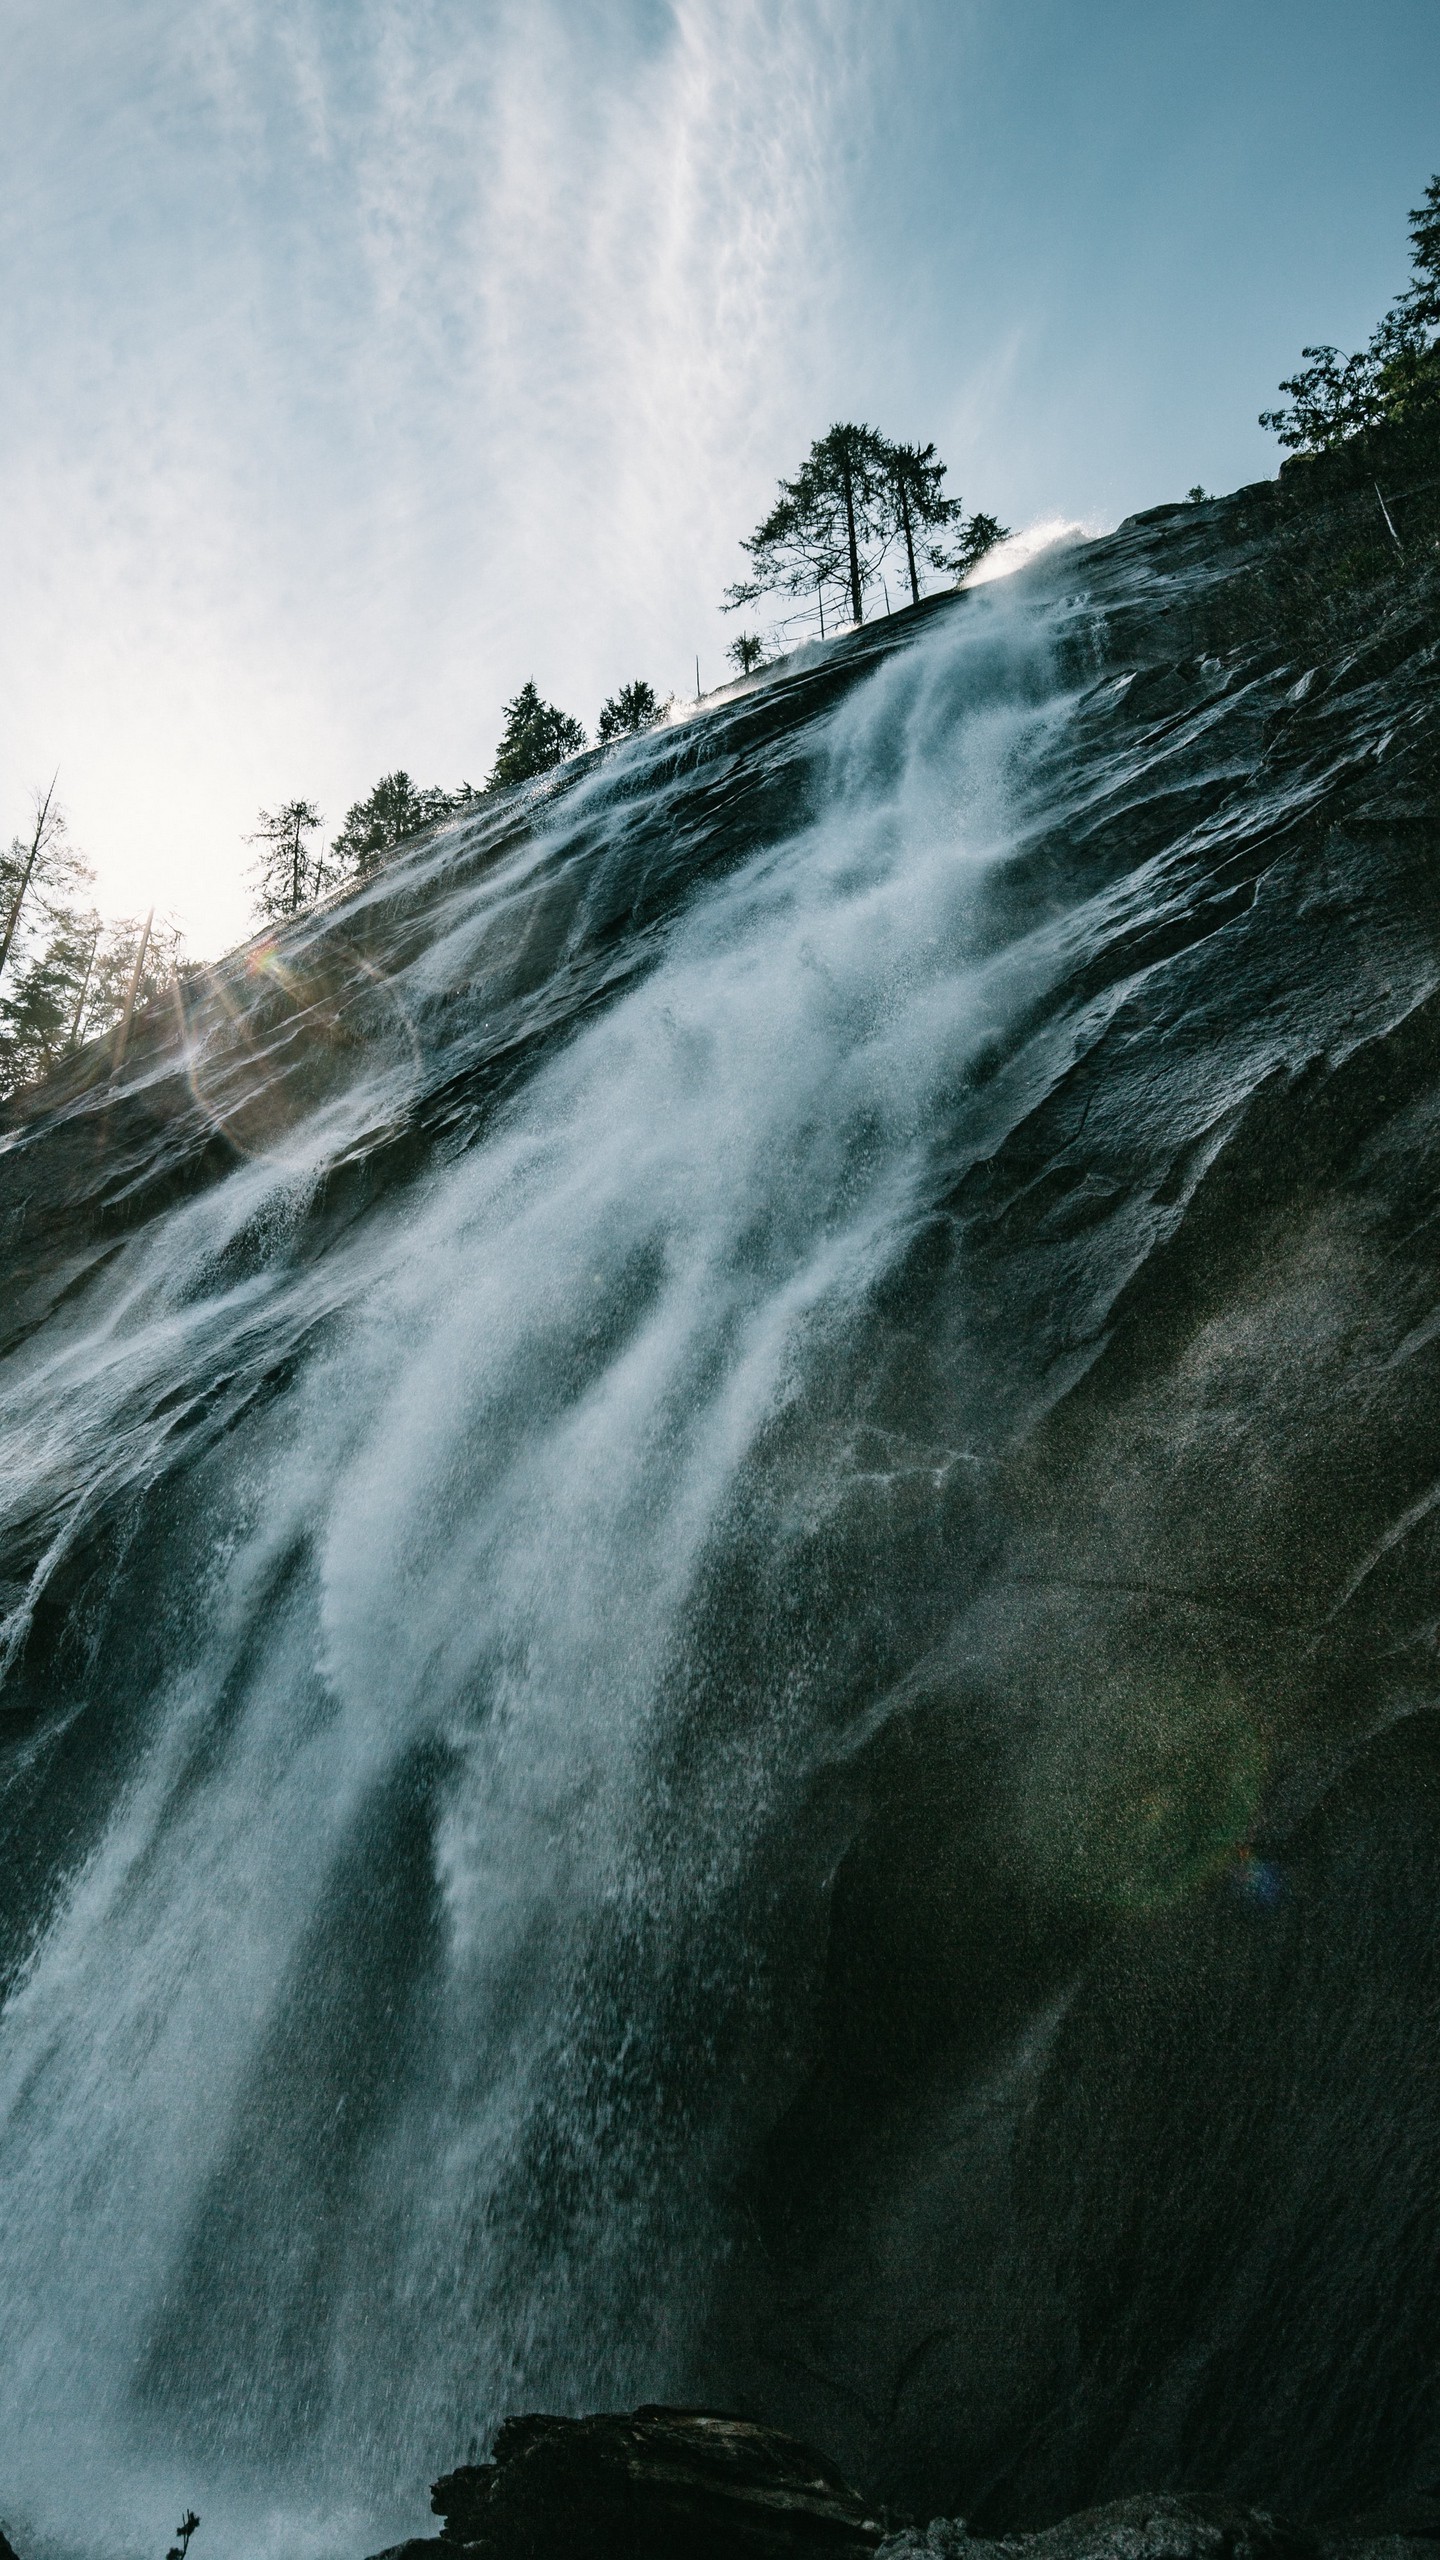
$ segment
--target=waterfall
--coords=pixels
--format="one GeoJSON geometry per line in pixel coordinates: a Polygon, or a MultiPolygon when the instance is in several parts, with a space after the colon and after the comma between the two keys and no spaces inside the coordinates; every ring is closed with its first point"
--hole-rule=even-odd
{"type": "Polygon", "coordinates": [[[893,2510],[1007,2530],[1134,2490],[1211,2489],[1281,2514],[1350,2513],[1435,2478],[1440,1746],[1433,1738],[1440,1459],[1433,1203],[1440,1082],[1430,571],[1356,587],[1355,494],[1312,479],[1153,515],[794,658],[725,701],[474,810],[136,1022],[121,1071],[92,1052],[0,1116],[0,1803],[0,2514],[27,2560],[155,2559],[184,2504],[205,2519],[197,2560],[354,2560],[426,2525],[425,2488],[515,2411],[703,2401],[794,2428],[893,2510]]]}
{"type": "MultiPolygon", "coordinates": [[[[1015,1095],[996,1068],[1074,953],[1066,914],[996,894],[1029,837],[1074,710],[1055,647],[1075,608],[1033,581],[978,593],[851,658],[846,680],[772,679],[773,731],[725,764],[730,729],[763,693],[590,765],[508,831],[485,811],[262,962],[299,1030],[248,1030],[248,981],[184,1044],[195,1128],[223,1133],[224,1165],[132,1223],[11,1355],[3,1434],[4,1516],[30,1561],[10,1597],[11,1688],[44,1656],[5,1764],[17,1840],[34,1840],[24,1928],[0,2025],[0,2364],[5,2498],[57,2550],[157,2551],[181,2500],[201,2508],[208,2554],[365,2548],[424,2522],[424,2485],[520,2405],[573,2409],[685,2394],[734,2240],[733,2169],[790,2091],[793,2043],[819,1958],[813,1909],[835,1855],[815,1783],[964,1598],[986,1539],[983,1353],[930,1380],[876,1311],[956,1170],[980,1157],[1015,1095]],[[370,1008],[363,1040],[326,1039],[357,987],[370,1008]],[[452,1095],[489,1065],[494,1086],[467,1118],[452,1095]],[[746,779],[771,774],[776,807],[745,816],[746,779]],[[298,1102],[289,1043],[320,1061],[298,1102]]],[[[101,1170],[106,1134],[92,1093],[68,1107],[101,1170]]],[[[179,1032],[136,1075],[176,1073],[179,1032]]]]}

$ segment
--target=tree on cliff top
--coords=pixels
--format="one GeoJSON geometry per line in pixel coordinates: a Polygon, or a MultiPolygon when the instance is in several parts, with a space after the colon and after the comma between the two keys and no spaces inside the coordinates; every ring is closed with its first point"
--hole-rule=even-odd
{"type": "Polygon", "coordinates": [[[65,815],[55,797],[56,781],[45,791],[33,792],[33,821],[24,834],[16,836],[0,857],[0,979],[9,965],[12,975],[35,919],[44,913],[47,900],[64,899],[79,879],[91,876],[83,857],[69,842],[65,815]]]}
{"type": "Polygon", "coordinates": [[[48,791],[34,793],[32,822],[0,855],[0,1091],[8,1092],[44,1073],[71,1042],[76,1028],[76,985],[88,980],[101,922],[87,901],[93,875],[84,855],[71,843],[53,781],[48,791]]]}
{"type": "Polygon", "coordinates": [[[321,885],[323,857],[314,852],[307,840],[323,822],[320,811],[309,800],[297,799],[283,804],[275,812],[260,811],[257,829],[245,839],[260,848],[253,867],[256,913],[266,921],[296,914],[318,894],[321,885]]]}
{"type": "Polygon", "coordinates": [[[920,600],[919,559],[954,576],[962,575],[1006,532],[994,517],[978,514],[965,521],[962,500],[944,494],[945,467],[932,442],[922,446],[889,442],[868,425],[836,424],[815,444],[794,480],[782,481],[771,513],[742,544],[751,561],[753,575],[726,591],[725,610],[751,604],[766,592],[818,596],[823,634],[825,588],[838,584],[846,596],[854,623],[863,620],[863,598],[893,545],[902,547],[913,603],[920,600]]]}
{"type": "Polygon", "coordinates": [[[1365,347],[1347,356],[1328,343],[1303,347],[1304,364],[1279,387],[1292,395],[1289,406],[1260,412],[1260,421],[1287,448],[1313,454],[1336,449],[1386,423],[1404,424],[1440,416],[1440,181],[1440,174],[1430,179],[1422,204],[1410,212],[1413,280],[1380,321],[1365,347]]]}
{"type": "Polygon", "coordinates": [[[886,485],[891,528],[903,544],[912,601],[918,604],[920,593],[916,559],[916,541],[935,566],[949,565],[936,546],[937,538],[958,521],[963,513],[962,500],[945,496],[942,485],[948,467],[938,459],[933,441],[922,448],[908,444],[894,444],[886,447],[886,485]]]}
{"type": "Polygon", "coordinates": [[[813,446],[801,477],[808,473],[821,504],[838,510],[835,532],[844,534],[844,558],[854,622],[863,621],[863,589],[875,568],[866,556],[877,536],[882,537],[890,452],[883,439],[867,425],[836,424],[813,446]]]}
{"type": "Polygon", "coordinates": [[[742,631],[730,644],[725,654],[741,678],[747,678],[765,665],[764,645],[759,636],[742,631]]]}
{"type": "Polygon", "coordinates": [[[65,882],[49,886],[28,911],[23,932],[13,945],[0,991],[0,1094],[40,1079],[83,1042],[110,1031],[160,997],[184,971],[181,934],[169,919],[103,921],[88,900],[90,869],[77,855],[65,882]]]}
{"type": "Polygon", "coordinates": [[[93,964],[101,933],[100,919],[92,911],[60,902],[48,908],[44,929],[34,934],[18,966],[12,966],[0,988],[0,1088],[7,1091],[34,1080],[49,1070],[76,1040],[87,988],[93,980],[93,964]]]}
{"type": "Polygon", "coordinates": [[[1414,280],[1404,299],[1416,317],[1428,326],[1440,327],[1440,173],[1428,182],[1421,206],[1410,211],[1409,220],[1414,280]]]}
{"type": "Polygon", "coordinates": [[[513,700],[503,705],[504,729],[486,790],[496,790],[534,778],[585,747],[587,736],[580,722],[542,699],[533,680],[528,680],[513,700]]]}
{"type": "Polygon", "coordinates": [[[778,497],[768,516],[741,545],[751,559],[753,576],[727,591],[726,609],[753,602],[763,592],[776,591],[796,596],[844,582],[855,623],[863,620],[863,591],[874,575],[876,549],[883,545],[887,446],[869,426],[838,422],[813,447],[794,480],[780,482],[778,497]]]}
{"type": "Polygon", "coordinates": [[[622,687],[602,704],[597,725],[597,742],[603,746],[621,738],[643,734],[660,720],[665,709],[647,680],[638,679],[622,687]]]}
{"type": "Polygon", "coordinates": [[[436,786],[418,787],[403,768],[381,777],[367,798],[352,805],[330,851],[339,876],[366,877],[402,843],[442,820],[475,796],[465,784],[453,795],[436,786]]]}
{"type": "Polygon", "coordinates": [[[989,513],[977,512],[960,521],[954,540],[945,554],[933,553],[936,564],[949,570],[957,579],[962,578],[997,545],[1008,538],[1010,529],[989,513]]]}

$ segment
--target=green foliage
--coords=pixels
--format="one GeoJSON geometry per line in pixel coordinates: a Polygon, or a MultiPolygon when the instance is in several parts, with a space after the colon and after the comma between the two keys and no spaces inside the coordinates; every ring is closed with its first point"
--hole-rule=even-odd
{"type": "Polygon", "coordinates": [[[725,655],[741,677],[747,677],[761,668],[765,664],[764,645],[757,635],[741,631],[729,645],[725,655]]]}
{"type": "Polygon", "coordinates": [[[878,572],[878,560],[868,556],[877,540],[884,544],[891,447],[868,425],[836,424],[813,447],[805,468],[823,502],[838,510],[835,532],[844,539],[843,563],[855,623],[863,619],[863,588],[878,572]]]}
{"type": "Polygon", "coordinates": [[[775,507],[741,546],[750,558],[752,576],[726,590],[725,610],[752,604],[766,592],[818,599],[823,630],[826,591],[837,587],[855,623],[863,618],[864,597],[894,545],[902,547],[913,602],[920,599],[920,562],[955,576],[963,575],[1006,531],[992,516],[963,517],[963,502],[944,493],[945,468],[932,443],[922,446],[891,443],[867,425],[836,424],[814,445],[795,479],[781,482],[775,507]]]}
{"type": "Polygon", "coordinates": [[[580,722],[542,700],[533,680],[528,680],[514,699],[503,706],[505,726],[487,788],[492,791],[529,780],[549,770],[586,746],[586,734],[580,722]]]}
{"type": "Polygon", "coordinates": [[[1303,347],[1304,365],[1279,386],[1292,395],[1289,408],[1260,412],[1259,423],[1271,430],[1285,447],[1313,453],[1330,450],[1379,423],[1385,414],[1374,357],[1368,348],[1344,358],[1332,344],[1303,347]]]}
{"type": "Polygon", "coordinates": [[[1440,328],[1440,173],[1429,180],[1421,206],[1412,209],[1409,218],[1414,279],[1403,300],[1409,316],[1425,328],[1440,328]]]}
{"type": "Polygon", "coordinates": [[[9,965],[13,974],[30,938],[49,912],[47,902],[70,897],[77,883],[91,877],[83,856],[69,842],[66,818],[55,797],[54,780],[47,791],[33,793],[33,822],[25,834],[16,836],[0,858],[0,980],[9,965]]]}
{"type": "Polygon", "coordinates": [[[978,512],[963,520],[956,540],[942,561],[936,563],[950,569],[957,579],[963,578],[997,545],[1008,538],[1010,530],[991,514],[978,512]]]}
{"type": "Polygon", "coordinates": [[[913,602],[919,602],[920,591],[916,559],[917,539],[934,567],[950,567],[950,560],[938,546],[938,539],[950,526],[958,524],[963,514],[962,501],[945,496],[942,485],[948,467],[937,458],[933,442],[922,448],[905,444],[893,444],[884,449],[889,530],[902,541],[913,602]]]}
{"type": "Polygon", "coordinates": [[[84,1041],[114,1030],[129,1009],[134,1012],[164,993],[181,966],[182,938],[173,923],[122,919],[105,925],[91,902],[92,868],[70,839],[53,793],[36,799],[36,823],[0,856],[0,1084],[1,1095],[37,1081],[84,1041]]]}
{"type": "Polygon", "coordinates": [[[1408,300],[1385,316],[1372,337],[1369,352],[1376,367],[1377,385],[1385,419],[1398,425],[1440,424],[1440,341],[1433,333],[1433,327],[1408,300]]]}
{"type": "MultiPolygon", "coordinates": [[[[464,781],[451,793],[438,786],[418,786],[403,768],[382,776],[366,798],[351,805],[325,865],[312,858],[308,872],[295,861],[294,811],[307,811],[308,804],[290,804],[271,821],[262,816],[262,832],[276,825],[277,902],[262,907],[268,917],[289,914],[318,894],[323,886],[368,878],[396,849],[458,812],[472,807],[487,793],[548,770],[587,743],[582,725],[543,701],[532,681],[504,708],[505,726],[494,769],[482,792],[464,781]],[[292,903],[296,879],[303,876],[302,895],[292,903]]],[[[660,715],[651,689],[642,683],[623,688],[613,707],[633,728],[650,724],[638,716],[645,701],[660,715]]],[[[305,827],[320,823],[313,812],[302,819],[305,827]]]]}
{"type": "Polygon", "coordinates": [[[84,995],[82,1016],[76,1027],[76,1038],[90,1039],[115,1028],[121,1021],[134,984],[133,1009],[138,1012],[164,994],[183,969],[183,935],[171,919],[120,918],[101,928],[95,943],[89,985],[84,995]]]}
{"type": "Polygon", "coordinates": [[[89,864],[72,842],[52,784],[48,793],[35,793],[32,824],[0,854],[0,1091],[10,1091],[44,1073],[67,1045],[80,969],[100,925],[85,901],[92,877],[89,864]]]}
{"type": "Polygon", "coordinates": [[[886,491],[886,445],[868,425],[837,424],[815,443],[794,481],[781,481],[775,505],[753,534],[741,542],[752,563],[752,577],[726,591],[726,610],[753,602],[764,592],[823,596],[827,584],[844,584],[855,621],[863,619],[863,591],[876,573],[876,552],[883,546],[886,491]]]}
{"type": "Polygon", "coordinates": [[[1440,178],[1430,180],[1422,205],[1410,213],[1413,281],[1378,324],[1365,348],[1346,356],[1329,343],[1304,347],[1302,367],[1279,386],[1291,395],[1289,405],[1260,413],[1260,420],[1286,448],[1310,454],[1332,451],[1385,425],[1440,421],[1440,178]]]}
{"type": "Polygon", "coordinates": [[[666,706],[659,701],[651,685],[643,679],[638,679],[620,689],[602,704],[598,720],[597,741],[602,746],[623,738],[642,734],[662,718],[666,706]]]}
{"type": "Polygon", "coordinates": [[[33,948],[9,976],[0,995],[0,1080],[7,1089],[33,1081],[48,1071],[69,1046],[86,965],[95,932],[89,918],[78,914],[57,916],[51,931],[36,938],[33,948]]]}
{"type": "Polygon", "coordinates": [[[262,920],[274,920],[297,913],[318,895],[323,881],[323,856],[312,849],[307,839],[323,824],[320,811],[308,800],[298,799],[284,804],[275,813],[260,811],[257,830],[245,840],[261,848],[254,865],[256,913],[262,920]]]}
{"type": "Polygon", "coordinates": [[[331,848],[330,879],[365,878],[401,844],[441,821],[477,796],[464,784],[453,796],[437,786],[418,787],[403,768],[383,776],[365,799],[352,805],[331,848]]]}

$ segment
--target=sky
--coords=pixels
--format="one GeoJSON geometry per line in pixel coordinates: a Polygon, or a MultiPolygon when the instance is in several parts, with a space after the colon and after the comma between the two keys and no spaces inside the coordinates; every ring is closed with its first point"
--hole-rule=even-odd
{"type": "Polygon", "coordinates": [[[0,0],[5,63],[0,203],[0,839],[52,772],[108,913],[170,912],[205,957],[248,930],[245,835],[262,807],[309,796],[334,828],[381,774],[402,764],[422,784],[484,780],[508,700],[527,678],[592,728],[603,696],[638,674],[676,693],[722,682],[733,625],[717,608],[777,482],[836,417],[939,446],[955,492],[1019,529],[1056,518],[1104,529],[1139,507],[1272,474],[1281,456],[1255,419],[1309,341],[1359,344],[1408,275],[1406,215],[1440,161],[1440,0],[906,0],[0,0]]]}

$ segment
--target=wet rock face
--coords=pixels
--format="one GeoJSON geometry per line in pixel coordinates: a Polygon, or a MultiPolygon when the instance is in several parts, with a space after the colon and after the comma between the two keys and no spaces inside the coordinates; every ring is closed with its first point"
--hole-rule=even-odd
{"type": "Polygon", "coordinates": [[[579,2560],[842,2560],[1421,2560],[1440,2533],[1440,2507],[1431,2499],[1314,2528],[1207,2495],[1140,2495],[1072,2515],[1040,2531],[988,2539],[959,2518],[896,2527],[879,2524],[835,2467],[795,2440],[741,2418],[658,2407],[577,2420],[533,2414],[505,2421],[488,2463],[463,2467],[434,2484],[431,2506],[444,2520],[440,2537],[403,2544],[381,2560],[548,2560],[559,2551],[579,2560]]]}
{"type": "MultiPolygon", "coordinates": [[[[25,2210],[0,2222],[0,2382],[21,2444],[69,2448],[87,2477],[86,2409],[188,2466],[286,2475],[389,2513],[511,2408],[701,2401],[795,2433],[898,2516],[966,2516],[983,2540],[1161,2486],[1308,2519],[1383,2505],[1440,2478],[1440,1604],[1440,578],[1420,538],[1396,562],[1365,489],[1321,472],[1133,523],[992,595],[935,600],[523,804],[486,807],[331,914],[311,917],[138,1031],[113,1089],[92,1057],[2,1115],[3,1335],[0,2173],[25,2210]]],[[[542,2439],[624,2507],[644,2434],[620,2457],[584,2432],[542,2439]]],[[[520,2435],[462,2528],[554,2476],[520,2435]]]]}
{"type": "Polygon", "coordinates": [[[1216,2498],[1154,2496],[1117,2501],[1098,2509],[1081,2512],[1042,2532],[993,2541],[971,2534],[964,2523],[940,2519],[925,2528],[908,2528],[881,2545],[882,2560],[999,2560],[1002,2553],[1010,2560],[1318,2560],[1323,2546],[1315,2532],[1278,2521],[1264,2511],[1234,2507],[1216,2498]]]}
{"type": "Polygon", "coordinates": [[[770,2412],[850,2456],[874,2494],[1000,2531],[1162,2481],[1313,2513],[1369,2503],[1434,2475],[1440,2105],[1428,2024],[1440,1987],[1436,1630],[1440,1297],[1433,1243],[1440,1176],[1439,658],[1420,587],[1294,655],[1283,630],[1216,656],[1169,657],[1142,595],[1106,624],[1107,665],[1079,710],[1033,851],[995,896],[1084,876],[1111,919],[1051,1017],[1073,1040],[936,1204],[887,1302],[912,1351],[916,1398],[982,1375],[1005,1405],[967,1445],[986,1452],[995,1546],[946,1634],[910,1671],[848,1774],[856,1824],[836,1863],[808,2062],[752,2184],[761,2238],[742,2279],[750,2384],[770,2412]]]}

